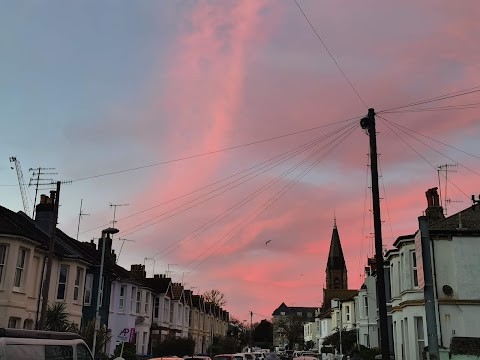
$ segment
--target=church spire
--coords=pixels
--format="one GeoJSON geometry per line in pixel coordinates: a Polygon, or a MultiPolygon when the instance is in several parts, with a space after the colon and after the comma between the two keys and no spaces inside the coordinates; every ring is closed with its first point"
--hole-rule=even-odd
{"type": "Polygon", "coordinates": [[[331,240],[326,270],[326,285],[327,289],[348,289],[347,280],[347,271],[344,257],[337,226],[335,212],[334,214],[334,225],[331,240]]]}

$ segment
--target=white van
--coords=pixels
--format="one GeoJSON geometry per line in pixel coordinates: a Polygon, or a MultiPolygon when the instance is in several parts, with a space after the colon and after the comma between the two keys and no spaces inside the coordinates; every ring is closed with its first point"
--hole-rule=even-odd
{"type": "Polygon", "coordinates": [[[87,345],[79,335],[74,333],[70,333],[43,331],[0,328],[0,360],[90,360],[94,360],[87,345]]]}

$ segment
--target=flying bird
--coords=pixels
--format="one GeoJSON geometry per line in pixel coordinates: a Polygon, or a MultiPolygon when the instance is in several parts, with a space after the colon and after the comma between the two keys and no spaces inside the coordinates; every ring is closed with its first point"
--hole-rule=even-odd
{"type": "Polygon", "coordinates": [[[272,240],[268,240],[268,242],[267,240],[265,244],[268,245],[272,240]]]}

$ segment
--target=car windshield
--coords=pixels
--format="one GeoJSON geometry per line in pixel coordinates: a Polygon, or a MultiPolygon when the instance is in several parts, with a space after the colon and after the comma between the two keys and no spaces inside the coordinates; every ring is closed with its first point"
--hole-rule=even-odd
{"type": "Polygon", "coordinates": [[[232,359],[228,356],[216,356],[215,355],[214,360],[230,360],[232,359]]]}
{"type": "Polygon", "coordinates": [[[234,356],[234,359],[237,360],[243,360],[245,359],[241,356],[234,356]]]}

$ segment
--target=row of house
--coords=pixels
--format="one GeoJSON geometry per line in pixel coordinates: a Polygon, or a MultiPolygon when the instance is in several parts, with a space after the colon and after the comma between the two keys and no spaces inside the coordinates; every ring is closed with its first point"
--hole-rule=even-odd
{"type": "MultiPolygon", "coordinates": [[[[444,217],[444,210],[440,204],[437,188],[433,188],[426,191],[427,205],[425,213],[428,222],[431,269],[433,276],[433,284],[437,340],[440,348],[440,356],[450,350],[452,343],[460,338],[480,338],[480,207],[478,203],[448,217],[444,217]]],[[[428,343],[424,288],[423,287],[423,266],[420,242],[421,232],[417,230],[410,234],[398,237],[394,243],[393,248],[387,251],[384,256],[383,270],[385,275],[390,353],[397,359],[421,360],[428,343]]],[[[357,318],[360,344],[371,347],[378,347],[380,343],[376,295],[376,275],[379,270],[375,263],[374,259],[370,259],[365,271],[366,277],[356,300],[358,308],[368,308],[370,311],[360,311],[357,318]]]]}
{"type": "MultiPolygon", "coordinates": [[[[429,223],[430,248],[435,299],[436,324],[438,341],[442,353],[448,353],[452,342],[464,337],[480,337],[480,204],[476,204],[448,217],[444,217],[444,209],[440,206],[437,188],[427,190],[427,207],[425,213],[429,223]]],[[[326,273],[326,287],[323,291],[323,305],[315,310],[313,319],[303,317],[305,343],[311,342],[315,348],[320,349],[326,337],[342,329],[347,330],[356,330],[357,344],[370,348],[380,348],[380,338],[377,293],[377,274],[379,270],[374,258],[368,258],[365,268],[365,280],[359,290],[348,290],[347,272],[336,224],[334,224],[326,273]]],[[[388,320],[388,341],[390,352],[397,360],[424,360],[428,340],[423,282],[423,266],[419,246],[420,233],[417,228],[413,233],[397,237],[392,249],[385,252],[383,267],[385,278],[388,320]]],[[[290,308],[283,304],[273,312],[273,319],[281,316],[313,312],[312,308],[290,308]]],[[[281,347],[285,346],[284,340],[274,334],[275,346],[281,347]]]]}
{"type": "Polygon", "coordinates": [[[215,336],[226,336],[229,320],[229,313],[215,304],[208,302],[200,295],[194,295],[191,291],[164,275],[155,275],[151,278],[146,277],[144,265],[134,263],[129,271],[116,264],[116,256],[112,248],[112,240],[107,233],[97,242],[80,242],[70,237],[56,227],[54,216],[54,202],[55,192],[51,192],[50,197],[42,194],[34,221],[22,212],[16,213],[0,206],[0,327],[31,329],[38,327],[49,245],[51,230],[55,227],[55,247],[48,296],[49,303],[63,302],[70,321],[79,326],[95,320],[98,293],[100,306],[100,322],[110,335],[111,340],[103,350],[112,355],[117,345],[123,341],[135,343],[138,355],[150,354],[152,348],[169,336],[194,338],[197,353],[205,352],[215,336]],[[105,248],[103,275],[100,281],[100,268],[103,244],[105,248]]]}

